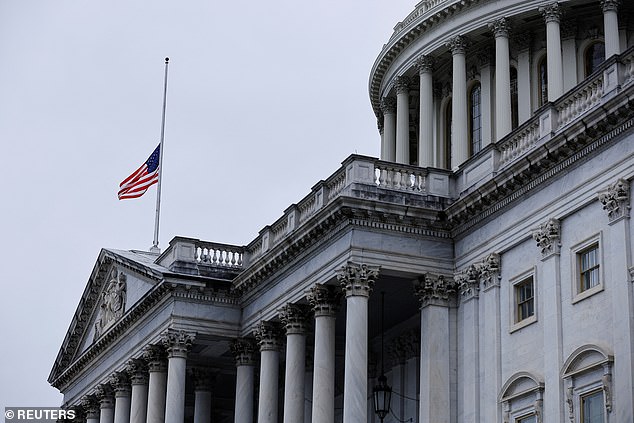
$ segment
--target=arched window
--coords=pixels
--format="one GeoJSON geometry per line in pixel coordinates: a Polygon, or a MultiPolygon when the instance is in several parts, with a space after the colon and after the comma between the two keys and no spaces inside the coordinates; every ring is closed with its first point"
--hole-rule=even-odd
{"type": "Polygon", "coordinates": [[[472,86],[469,94],[470,124],[470,141],[471,155],[478,153],[482,147],[481,105],[481,86],[479,82],[472,86]]]}
{"type": "Polygon", "coordinates": [[[511,108],[512,130],[518,127],[519,118],[518,105],[518,76],[516,67],[510,67],[510,82],[511,104],[511,108]]]}
{"type": "Polygon", "coordinates": [[[548,88],[547,65],[547,60],[545,55],[539,62],[538,65],[538,104],[540,107],[548,102],[548,88]]]}
{"type": "Polygon", "coordinates": [[[444,129],[445,161],[445,169],[451,169],[451,150],[452,128],[452,101],[448,100],[445,106],[444,117],[444,129]]]}
{"type": "Polygon", "coordinates": [[[603,42],[598,41],[591,44],[585,49],[584,56],[584,65],[585,73],[584,77],[586,77],[593,73],[598,67],[605,59],[605,46],[603,42]]]}

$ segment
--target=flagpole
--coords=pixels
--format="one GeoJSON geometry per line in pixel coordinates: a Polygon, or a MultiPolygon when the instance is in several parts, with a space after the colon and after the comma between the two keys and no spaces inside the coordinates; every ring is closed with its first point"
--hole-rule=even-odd
{"type": "Polygon", "coordinates": [[[159,231],[160,209],[162,174],[163,167],[164,139],[166,108],[167,85],[169,57],[165,57],[164,84],[163,103],[162,114],[162,118],[160,140],[159,170],[157,189],[157,196],[156,207],[155,224],[153,245],[150,249],[151,252],[160,253],[159,242],[159,231]]]}

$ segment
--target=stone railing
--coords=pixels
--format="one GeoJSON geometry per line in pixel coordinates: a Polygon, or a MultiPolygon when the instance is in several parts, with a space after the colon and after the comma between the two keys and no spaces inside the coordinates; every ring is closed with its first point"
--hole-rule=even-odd
{"type": "Polygon", "coordinates": [[[245,247],[213,242],[202,241],[197,239],[182,237],[176,237],[170,241],[170,245],[161,256],[157,259],[157,263],[171,270],[187,273],[201,273],[197,270],[206,266],[225,269],[233,271],[240,271],[244,266],[245,247]]]}
{"type": "Polygon", "coordinates": [[[391,38],[393,38],[412,23],[418,20],[425,20],[434,13],[447,6],[453,3],[460,3],[461,0],[423,0],[417,4],[414,10],[404,19],[394,27],[394,32],[391,38]]]}
{"type": "Polygon", "coordinates": [[[195,243],[194,260],[199,263],[227,267],[242,267],[243,263],[243,259],[244,247],[201,241],[197,240],[195,243]]]}
{"type": "Polygon", "coordinates": [[[570,94],[557,103],[558,128],[562,128],[572,121],[601,102],[603,91],[604,82],[603,77],[603,72],[599,72],[598,76],[583,83],[579,86],[570,94]]]}
{"type": "Polygon", "coordinates": [[[389,162],[377,162],[375,166],[376,184],[380,187],[396,190],[423,193],[427,192],[426,185],[426,181],[427,169],[410,166],[405,166],[389,162]]]}
{"type": "Polygon", "coordinates": [[[523,125],[508,138],[502,140],[498,147],[500,153],[499,166],[503,167],[517,158],[521,156],[527,151],[531,150],[537,143],[540,137],[539,119],[531,119],[523,125]]]}

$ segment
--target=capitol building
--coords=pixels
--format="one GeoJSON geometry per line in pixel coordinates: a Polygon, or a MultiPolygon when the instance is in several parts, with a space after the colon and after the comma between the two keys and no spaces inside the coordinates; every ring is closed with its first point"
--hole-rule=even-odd
{"type": "Polygon", "coordinates": [[[369,100],[377,118],[381,158],[350,155],[336,172],[319,181],[292,205],[280,204],[283,216],[262,229],[248,245],[232,245],[230,241],[175,237],[162,253],[105,249],[100,252],[48,379],[64,396],[63,408],[75,409],[85,423],[629,423],[634,422],[634,231],[630,217],[631,185],[634,178],[634,1],[622,0],[422,0],[394,28],[369,72],[369,100]]]}

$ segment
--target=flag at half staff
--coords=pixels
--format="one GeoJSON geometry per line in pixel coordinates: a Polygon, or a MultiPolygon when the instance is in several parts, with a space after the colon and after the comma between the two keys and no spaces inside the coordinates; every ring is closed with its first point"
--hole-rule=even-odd
{"type": "Polygon", "coordinates": [[[160,150],[160,143],[149,157],[145,163],[123,181],[120,183],[118,195],[119,200],[125,199],[136,198],[140,197],[147,191],[149,187],[158,182],[159,176],[160,150]]]}

